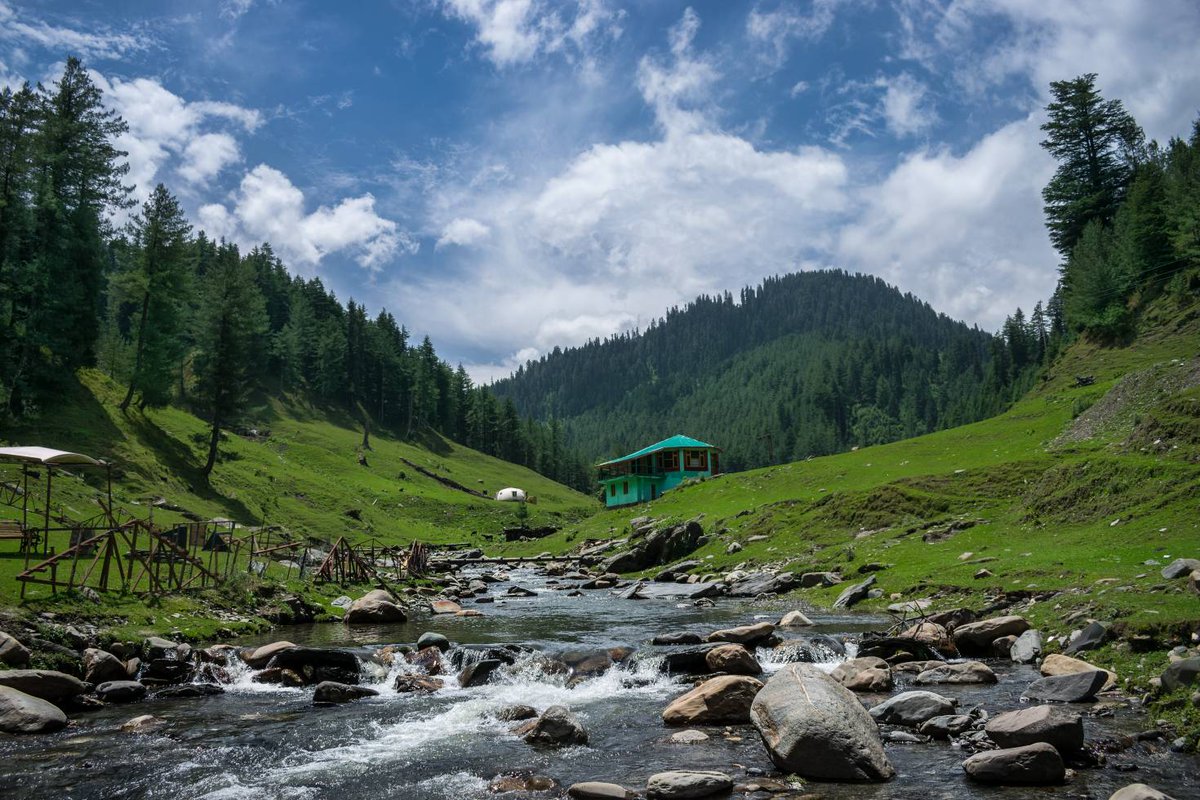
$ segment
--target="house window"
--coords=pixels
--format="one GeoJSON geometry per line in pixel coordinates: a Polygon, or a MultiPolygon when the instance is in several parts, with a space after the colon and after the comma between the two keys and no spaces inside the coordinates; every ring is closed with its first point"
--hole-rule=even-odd
{"type": "Polygon", "coordinates": [[[703,471],[707,469],[707,455],[706,451],[685,451],[685,469],[691,471],[703,471]]]}
{"type": "Polygon", "coordinates": [[[628,494],[629,492],[629,483],[630,482],[626,481],[623,484],[623,494],[628,494]]]}
{"type": "Polygon", "coordinates": [[[669,472],[678,471],[679,467],[679,457],[677,451],[669,451],[661,454],[662,472],[669,472]]]}
{"type": "Polygon", "coordinates": [[[617,493],[616,484],[614,483],[609,485],[609,491],[610,497],[615,497],[617,493]]]}

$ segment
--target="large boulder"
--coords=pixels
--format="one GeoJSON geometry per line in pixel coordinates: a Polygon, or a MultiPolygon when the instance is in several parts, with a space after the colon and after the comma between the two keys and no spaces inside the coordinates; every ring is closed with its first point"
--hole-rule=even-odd
{"type": "Polygon", "coordinates": [[[764,594],[779,594],[789,591],[798,585],[798,580],[794,574],[789,572],[779,573],[756,573],[731,584],[729,588],[729,595],[735,597],[754,597],[764,594]]]}
{"type": "Polygon", "coordinates": [[[795,610],[785,613],[776,627],[782,628],[791,628],[808,627],[814,625],[813,621],[799,610],[795,610]]]}
{"type": "Polygon", "coordinates": [[[67,700],[83,693],[85,688],[83,682],[73,676],[57,671],[32,669],[0,670],[0,686],[7,686],[29,695],[55,703],[67,700]]]}
{"type": "Polygon", "coordinates": [[[0,732],[15,734],[33,734],[53,732],[66,726],[67,718],[61,710],[45,700],[7,686],[0,686],[0,732]]]}
{"type": "Polygon", "coordinates": [[[832,586],[842,582],[842,578],[839,573],[825,571],[827,572],[815,572],[803,573],[800,577],[800,588],[827,587],[832,586]]]}
{"type": "Polygon", "coordinates": [[[465,688],[479,686],[489,682],[494,672],[505,663],[498,659],[485,658],[464,666],[458,677],[459,685],[465,688]]]}
{"type": "Polygon", "coordinates": [[[982,783],[1004,785],[1049,785],[1062,783],[1066,775],[1065,765],[1059,752],[1050,744],[1037,743],[1025,746],[977,753],[963,762],[963,769],[971,779],[982,783]]]}
{"type": "Polygon", "coordinates": [[[654,530],[646,538],[644,544],[646,556],[649,565],[664,565],[677,561],[694,551],[699,545],[699,541],[704,532],[699,522],[692,520],[684,523],[654,530]]]}
{"type": "Polygon", "coordinates": [[[1177,689],[1194,685],[1200,681],[1200,657],[1192,657],[1177,661],[1169,665],[1161,675],[1160,679],[1163,689],[1169,692],[1177,689]]]}
{"type": "Polygon", "coordinates": [[[949,657],[957,656],[958,652],[948,631],[943,625],[930,622],[922,622],[908,628],[900,634],[900,638],[909,638],[930,648],[942,655],[949,657]]]}
{"type": "Polygon", "coordinates": [[[707,653],[719,645],[715,644],[701,644],[681,648],[668,653],[663,658],[663,668],[670,673],[701,673],[708,670],[707,661],[707,653]]]}
{"type": "Polygon", "coordinates": [[[869,711],[870,715],[876,722],[910,727],[916,727],[934,717],[953,714],[958,701],[929,691],[918,690],[905,692],[890,698],[873,707],[869,711]]]}
{"type": "Polygon", "coordinates": [[[725,673],[735,675],[761,675],[762,669],[755,657],[743,646],[739,644],[724,644],[713,648],[706,653],[705,660],[708,669],[715,673],[725,673]]]}
{"type": "Polygon", "coordinates": [[[1019,636],[1031,627],[1023,617],[1011,615],[992,618],[958,625],[953,632],[953,640],[959,651],[968,655],[991,655],[992,641],[1007,636],[1019,636]]]}
{"type": "Polygon", "coordinates": [[[1029,629],[1019,635],[1009,648],[1009,658],[1016,663],[1026,664],[1035,662],[1042,654],[1043,642],[1042,634],[1035,629],[1029,629]]]}
{"type": "Polygon", "coordinates": [[[877,657],[869,656],[847,660],[838,665],[829,675],[834,681],[852,691],[875,692],[883,692],[890,691],[894,685],[890,667],[887,662],[877,657]]]}
{"type": "Polygon", "coordinates": [[[722,676],[708,680],[671,702],[662,714],[664,722],[669,725],[713,724],[720,723],[743,724],[749,721],[751,705],[755,696],[763,686],[762,682],[750,677],[740,676],[722,676]]]}
{"type": "Polygon", "coordinates": [[[343,621],[347,624],[376,624],[403,623],[408,619],[406,613],[391,593],[381,589],[376,589],[363,596],[350,605],[343,617],[343,621]]]}
{"type": "Polygon", "coordinates": [[[333,681],[323,681],[314,688],[313,704],[341,704],[372,696],[376,696],[380,693],[372,688],[354,685],[345,684],[333,681]]]}
{"type": "MultiPolygon", "coordinates": [[[[1068,656],[1055,653],[1045,657],[1039,667],[1041,674],[1047,676],[1066,675],[1094,671],[1100,668],[1088,662],[1068,656]]],[[[1117,674],[1110,670],[1103,670],[1108,676],[1108,680],[1105,685],[1103,691],[1107,691],[1116,687],[1118,678],[1117,674]]]]}
{"type": "Polygon", "coordinates": [[[876,582],[876,577],[873,573],[866,580],[851,586],[842,591],[837,599],[834,603],[834,608],[847,609],[867,598],[871,589],[876,582]]]}
{"type": "Polygon", "coordinates": [[[594,781],[587,781],[573,784],[567,790],[567,796],[575,800],[630,800],[635,796],[634,792],[628,790],[621,786],[616,784],[594,781]]]}
{"type": "Polygon", "coordinates": [[[1101,670],[1064,675],[1044,677],[1033,682],[1023,693],[1023,698],[1047,702],[1061,702],[1074,703],[1089,702],[1095,699],[1096,694],[1102,690],[1108,679],[1107,674],[1101,670]]]}
{"type": "Polygon", "coordinates": [[[304,684],[315,684],[325,681],[333,681],[355,685],[360,681],[360,666],[357,656],[349,650],[334,648],[319,648],[300,646],[293,646],[276,651],[270,662],[270,666],[292,671],[302,677],[304,684]]]}
{"type": "Polygon", "coordinates": [[[83,653],[84,680],[90,683],[97,684],[113,680],[123,680],[129,677],[124,662],[106,651],[94,648],[88,648],[83,653]]]}
{"type": "Polygon", "coordinates": [[[289,641],[279,641],[255,648],[245,648],[239,652],[240,658],[252,669],[265,669],[273,656],[280,651],[297,646],[289,641]]]}
{"type": "Polygon", "coordinates": [[[942,664],[918,674],[913,682],[917,685],[953,684],[973,684],[996,683],[998,678],[989,666],[977,661],[969,661],[952,664],[942,664]]]}
{"type": "Polygon", "coordinates": [[[1162,569],[1161,573],[1163,577],[1169,580],[1174,580],[1178,578],[1189,576],[1194,571],[1200,570],[1200,560],[1187,558],[1178,558],[1162,569]]]}
{"type": "Polygon", "coordinates": [[[1001,714],[988,720],[985,729],[989,737],[1002,748],[1012,748],[1042,742],[1052,745],[1061,753],[1068,754],[1079,751],[1084,745],[1084,730],[1081,715],[1057,706],[1039,705],[1001,714]]]}
{"type": "Polygon", "coordinates": [[[1108,634],[1108,626],[1099,622],[1092,622],[1081,631],[1079,635],[1070,641],[1063,651],[1068,656],[1087,650],[1095,649],[1102,645],[1108,634]]]}
{"type": "Polygon", "coordinates": [[[886,757],[876,724],[851,692],[816,667],[804,664],[795,664],[784,668],[771,677],[752,703],[750,718],[762,737],[771,759],[781,770],[812,779],[839,781],[885,781],[894,777],[895,771],[886,757]]]}
{"type": "Polygon", "coordinates": [[[685,800],[691,798],[705,798],[729,792],[733,786],[733,781],[727,774],[713,771],[668,771],[652,775],[647,781],[646,794],[649,800],[685,800]]]}
{"type": "Polygon", "coordinates": [[[529,724],[523,735],[524,741],[535,746],[548,747],[562,747],[587,744],[589,736],[581,723],[565,706],[550,706],[535,721],[529,724]]]}
{"type": "Polygon", "coordinates": [[[1175,800],[1172,797],[1144,783],[1137,783],[1125,786],[1115,792],[1110,796],[1109,800],[1175,800]]]}
{"type": "Polygon", "coordinates": [[[147,691],[146,686],[136,681],[122,680],[107,681],[95,687],[95,694],[102,700],[109,703],[119,704],[135,702],[142,699],[147,691]]]}
{"type": "Polygon", "coordinates": [[[761,623],[714,631],[705,638],[708,643],[721,642],[735,643],[745,645],[755,645],[768,639],[774,634],[775,626],[767,621],[761,623]]]}
{"type": "Polygon", "coordinates": [[[28,665],[30,661],[30,652],[23,644],[14,637],[4,631],[0,631],[0,663],[12,667],[20,668],[28,665]]]}

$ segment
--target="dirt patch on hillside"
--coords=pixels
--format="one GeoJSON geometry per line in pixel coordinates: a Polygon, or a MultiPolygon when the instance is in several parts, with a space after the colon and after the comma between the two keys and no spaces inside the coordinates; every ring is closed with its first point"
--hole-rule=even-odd
{"type": "Polygon", "coordinates": [[[1122,438],[1131,433],[1141,417],[1173,395],[1200,385],[1200,358],[1176,359],[1125,376],[1113,388],[1077,417],[1052,443],[1052,447],[1060,447],[1096,438],[1122,438]]]}

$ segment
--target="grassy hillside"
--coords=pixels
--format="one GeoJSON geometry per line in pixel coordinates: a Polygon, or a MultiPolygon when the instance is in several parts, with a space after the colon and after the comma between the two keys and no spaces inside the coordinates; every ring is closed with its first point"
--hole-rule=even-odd
{"type": "MultiPolygon", "coordinates": [[[[1114,622],[1127,631],[1155,635],[1160,645],[1181,641],[1200,624],[1200,602],[1177,582],[1169,587],[1158,572],[1175,557],[1200,556],[1200,307],[1163,302],[1144,316],[1145,334],[1129,346],[1113,348],[1080,341],[1063,354],[1035,390],[1003,415],[967,426],[849,453],[724,476],[673,491],[653,503],[603,512],[535,547],[570,546],[584,540],[626,536],[630,518],[642,515],[681,520],[701,515],[712,540],[696,554],[713,572],[738,566],[773,565],[796,571],[840,570],[849,580],[860,579],[858,568],[872,562],[890,565],[877,575],[885,597],[863,604],[878,611],[896,600],[935,597],[938,608],[962,605],[983,609],[1004,596],[1050,633],[1066,633],[1079,624],[1071,614],[1114,622]],[[1074,376],[1094,376],[1094,385],[1077,387],[1074,376]],[[738,553],[726,552],[732,541],[744,545],[738,553]],[[974,577],[984,567],[991,576],[974,577]]],[[[801,591],[802,600],[818,605],[830,605],[843,587],[801,591]]],[[[534,545],[512,544],[510,552],[529,551],[534,545]]]]}
{"type": "MultiPolygon", "coordinates": [[[[273,524],[314,542],[332,543],[341,535],[356,543],[375,538],[383,544],[485,542],[504,528],[519,524],[517,504],[496,502],[489,497],[507,485],[523,488],[538,501],[528,507],[530,525],[558,525],[577,521],[598,509],[597,502],[526,469],[434,437],[420,444],[403,443],[384,435],[372,435],[365,467],[357,461],[362,432],[353,422],[305,404],[273,400],[247,415],[262,436],[225,435],[220,446],[221,458],[208,484],[199,475],[207,440],[207,425],[181,408],[120,412],[117,408],[124,390],[96,371],[82,371],[79,383],[55,406],[19,428],[0,432],[4,444],[41,445],[85,453],[115,462],[114,497],[125,516],[151,517],[163,527],[192,518],[229,518],[243,524],[273,524]],[[432,475],[446,479],[485,497],[442,483],[432,475]]],[[[54,473],[54,510],[78,521],[98,515],[97,497],[103,497],[103,473],[98,470],[74,470],[67,474],[54,473]]],[[[20,586],[11,578],[24,566],[15,542],[0,542],[0,603],[16,605],[20,586]]],[[[135,600],[111,598],[112,613],[125,618],[124,626],[140,630],[154,614],[135,600]]],[[[29,609],[62,609],[64,603],[48,601],[49,587],[28,587],[29,609]]],[[[190,618],[205,603],[171,599],[169,609],[190,618]]],[[[19,467],[0,464],[0,480],[17,480],[19,467]]],[[[19,510],[0,505],[0,518],[19,517],[19,510]]],[[[32,503],[41,512],[41,482],[32,503]]],[[[206,630],[199,620],[193,630],[206,630]]],[[[291,590],[308,589],[298,582],[291,590]]]]}

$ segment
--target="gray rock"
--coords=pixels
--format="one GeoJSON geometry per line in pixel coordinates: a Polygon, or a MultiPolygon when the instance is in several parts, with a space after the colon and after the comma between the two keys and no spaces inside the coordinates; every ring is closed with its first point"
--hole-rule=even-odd
{"type": "Polygon", "coordinates": [[[66,726],[67,718],[61,710],[45,700],[28,694],[8,686],[0,686],[0,731],[12,734],[33,734],[54,732],[66,726]]]}
{"type": "Polygon", "coordinates": [[[1078,637],[1074,638],[1064,649],[1064,654],[1069,655],[1099,647],[1107,637],[1108,630],[1107,626],[1099,622],[1093,622],[1084,628],[1078,637]]]}
{"type": "Polygon", "coordinates": [[[137,681],[116,680],[103,683],[95,687],[95,694],[102,700],[109,703],[127,703],[139,701],[145,696],[147,690],[145,686],[137,681]]]}
{"type": "Polygon", "coordinates": [[[770,638],[775,630],[775,626],[767,621],[756,624],[715,631],[706,636],[706,641],[710,643],[733,643],[747,645],[754,645],[770,638]]]}
{"type": "Polygon", "coordinates": [[[1007,635],[1019,636],[1031,627],[1023,617],[1010,615],[961,624],[954,628],[952,636],[955,644],[962,653],[970,655],[990,655],[992,642],[1007,635]]]}
{"type": "Polygon", "coordinates": [[[849,608],[867,598],[876,581],[876,576],[873,574],[864,581],[853,585],[842,591],[833,606],[842,609],[849,608]]]}
{"type": "Polygon", "coordinates": [[[917,727],[920,734],[937,739],[947,739],[952,736],[956,736],[971,729],[975,719],[967,715],[944,715],[931,718],[917,727]]]}
{"type": "Polygon", "coordinates": [[[524,735],[524,741],[532,745],[547,747],[562,747],[588,744],[588,734],[579,720],[565,706],[551,706],[545,710],[524,735]]]}
{"type": "Polygon", "coordinates": [[[835,572],[809,572],[801,575],[800,580],[800,588],[826,587],[835,585],[842,582],[842,576],[835,572]]]}
{"type": "Polygon", "coordinates": [[[692,673],[705,672],[707,668],[706,658],[708,651],[714,648],[718,644],[703,644],[682,648],[666,654],[663,661],[664,668],[671,673],[692,673]]]}
{"type": "Polygon", "coordinates": [[[22,643],[8,633],[0,631],[0,664],[19,668],[27,666],[30,660],[30,652],[22,643]]]}
{"type": "Polygon", "coordinates": [[[1108,674],[1102,670],[1062,675],[1044,677],[1033,682],[1023,693],[1024,698],[1046,702],[1065,702],[1072,703],[1092,701],[1108,680],[1108,674]]]}
{"type": "Polygon", "coordinates": [[[1162,569],[1161,573],[1164,578],[1171,580],[1188,576],[1191,572],[1200,570],[1200,560],[1187,558],[1178,558],[1162,569]]]}
{"type": "Polygon", "coordinates": [[[914,684],[919,685],[952,684],[974,684],[997,683],[997,678],[994,672],[983,663],[974,661],[949,664],[943,664],[920,673],[914,680],[914,684]]]}
{"type": "Polygon", "coordinates": [[[896,773],[887,758],[875,723],[852,693],[816,667],[804,664],[796,664],[784,668],[771,677],[752,703],[750,718],[762,737],[772,761],[782,770],[817,780],[876,782],[890,780],[896,773]]]}
{"type": "Polygon", "coordinates": [[[592,781],[573,784],[567,790],[567,796],[576,800],[631,800],[636,794],[616,784],[592,781]]]}
{"type": "Polygon", "coordinates": [[[536,709],[531,706],[518,704],[507,706],[496,711],[494,715],[497,720],[511,722],[532,719],[538,716],[536,709]]]}
{"type": "Polygon", "coordinates": [[[429,647],[434,647],[443,652],[449,650],[451,645],[447,637],[439,633],[431,632],[424,632],[418,639],[416,645],[419,650],[429,647]]]}
{"type": "Polygon", "coordinates": [[[619,599],[646,599],[641,593],[644,587],[643,582],[636,582],[617,594],[619,599]]]}
{"type": "Polygon", "coordinates": [[[1171,796],[1167,795],[1160,791],[1143,783],[1135,783],[1123,787],[1115,792],[1110,796],[1109,800],[1175,800],[1171,796]]]}
{"type": "Polygon", "coordinates": [[[338,704],[345,703],[380,694],[377,690],[367,687],[345,684],[333,681],[323,681],[314,688],[313,703],[334,703],[338,704]]]}
{"type": "Polygon", "coordinates": [[[810,618],[798,610],[793,610],[784,614],[777,626],[783,628],[804,627],[808,627],[814,624],[810,618]]]}
{"type": "Polygon", "coordinates": [[[672,701],[661,715],[666,725],[714,724],[718,723],[743,724],[749,722],[751,705],[763,684],[754,678],[743,676],[722,676],[705,681],[690,691],[672,701]]]}
{"type": "Polygon", "coordinates": [[[916,727],[934,717],[953,714],[958,701],[929,691],[918,690],[905,692],[888,699],[870,709],[869,714],[876,722],[911,727],[916,727]]]}
{"type": "Polygon", "coordinates": [[[1050,744],[1038,743],[1025,746],[977,753],[963,762],[963,769],[971,779],[982,783],[1002,785],[1049,785],[1063,783],[1067,771],[1059,752],[1050,744]]]}
{"type": "Polygon", "coordinates": [[[1025,664],[1032,663],[1042,655],[1043,639],[1039,630],[1031,629],[1022,633],[1011,646],[1009,650],[1009,657],[1013,662],[1025,664]]]}
{"type": "Polygon", "coordinates": [[[272,657],[277,653],[288,648],[297,646],[289,641],[279,641],[255,648],[246,648],[239,652],[240,657],[251,669],[262,669],[267,667],[272,657]]]}
{"type": "Polygon", "coordinates": [[[493,674],[503,663],[497,659],[482,659],[464,667],[457,678],[459,683],[463,688],[482,685],[488,682],[493,674]]]}
{"type": "Polygon", "coordinates": [[[22,669],[18,670],[0,670],[0,686],[7,686],[32,696],[55,703],[68,699],[83,693],[85,686],[79,679],[61,672],[47,670],[22,669]]]}
{"type": "Polygon", "coordinates": [[[711,738],[706,734],[696,729],[690,729],[677,732],[670,737],[670,741],[675,744],[698,744],[709,740],[711,738]]]}
{"type": "Polygon", "coordinates": [[[128,678],[125,664],[115,656],[105,651],[94,648],[88,648],[83,653],[84,680],[90,683],[97,684],[113,680],[123,680],[128,678]]]}
{"type": "Polygon", "coordinates": [[[834,681],[852,691],[879,692],[890,691],[894,685],[890,667],[885,660],[877,657],[869,656],[847,660],[840,664],[829,674],[834,681]]]}
{"type": "Polygon", "coordinates": [[[347,609],[342,620],[347,624],[379,624],[402,623],[407,621],[407,615],[396,599],[391,593],[381,589],[376,589],[368,593],[351,604],[347,609]]]}
{"type": "Polygon", "coordinates": [[[761,675],[762,669],[755,657],[742,645],[730,643],[717,646],[708,651],[705,657],[706,666],[714,673],[724,673],[736,675],[761,675]]]}
{"type": "Polygon", "coordinates": [[[740,597],[755,597],[762,594],[779,594],[789,591],[797,586],[797,580],[793,573],[787,572],[782,572],[777,574],[763,573],[752,574],[744,579],[731,584],[729,588],[729,596],[740,597]]]}
{"type": "Polygon", "coordinates": [[[716,794],[730,791],[734,785],[732,779],[723,773],[712,771],[669,771],[653,775],[647,780],[646,795],[651,800],[685,800],[689,798],[703,798],[716,794]]]}
{"type": "Polygon", "coordinates": [[[654,637],[652,641],[653,645],[663,646],[672,645],[689,645],[700,644],[703,638],[698,634],[687,632],[677,632],[675,633],[661,634],[654,637]]]}
{"type": "Polygon", "coordinates": [[[1183,687],[1195,685],[1200,679],[1200,657],[1192,657],[1179,660],[1171,664],[1161,673],[1160,680],[1165,691],[1174,691],[1183,687]]]}
{"type": "Polygon", "coordinates": [[[293,646],[276,651],[271,660],[271,666],[293,671],[303,678],[305,684],[315,684],[328,680],[351,684],[359,683],[360,664],[355,653],[347,649],[335,648],[321,648],[302,646],[293,646]]]}
{"type": "Polygon", "coordinates": [[[1060,707],[1045,705],[1040,705],[1000,714],[987,722],[985,729],[989,737],[1002,748],[1012,748],[1042,742],[1052,745],[1061,753],[1068,754],[1079,751],[1084,745],[1084,728],[1080,715],[1060,707]]]}

